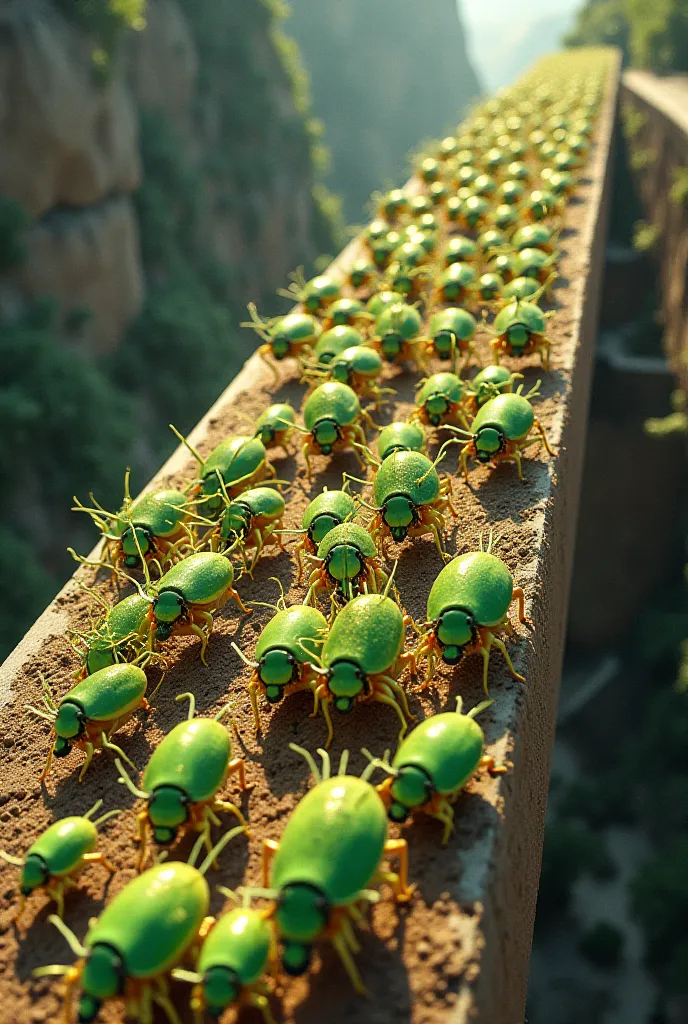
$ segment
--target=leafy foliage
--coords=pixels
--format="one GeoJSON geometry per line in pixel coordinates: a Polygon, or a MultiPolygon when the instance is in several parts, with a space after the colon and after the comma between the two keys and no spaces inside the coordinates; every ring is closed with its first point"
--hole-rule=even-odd
{"type": "Polygon", "coordinates": [[[588,0],[578,15],[576,26],[564,41],[571,46],[605,44],[618,46],[623,52],[625,61],[636,67],[647,68],[660,73],[688,70],[688,3],[684,0],[624,0],[588,0]]]}
{"type": "Polygon", "coordinates": [[[679,836],[657,853],[641,870],[631,885],[632,912],[642,926],[645,935],[647,960],[670,992],[688,992],[688,940],[686,936],[685,923],[688,916],[688,837],[679,836]]]}
{"type": "Polygon", "coordinates": [[[26,257],[26,249],[23,237],[23,233],[29,222],[28,214],[22,205],[16,201],[0,197],[0,271],[6,271],[23,263],[26,257]]]}
{"type": "Polygon", "coordinates": [[[622,931],[610,922],[600,921],[588,929],[581,937],[578,947],[582,955],[596,966],[604,970],[610,970],[618,966],[622,956],[624,943],[624,936],[622,931]]]}

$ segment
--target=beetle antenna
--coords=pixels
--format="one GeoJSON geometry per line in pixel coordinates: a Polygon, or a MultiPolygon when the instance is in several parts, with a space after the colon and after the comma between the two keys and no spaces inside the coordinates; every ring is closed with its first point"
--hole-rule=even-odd
{"type": "Polygon", "coordinates": [[[320,755],[322,762],[322,776],[321,781],[327,781],[331,776],[331,761],[328,752],[322,748],[318,748],[316,752],[320,755]]]}
{"type": "Polygon", "coordinates": [[[379,768],[391,775],[397,775],[398,773],[391,765],[389,761],[390,751],[386,750],[382,758],[378,758],[371,754],[371,752],[365,748],[362,748],[361,753],[369,760],[369,764],[365,768],[360,777],[364,781],[368,781],[376,769],[379,768]]]}
{"type": "MultiPolygon", "coordinates": [[[[362,479],[355,476],[345,471],[342,475],[344,484],[345,486],[349,481],[357,482],[365,486],[369,486],[370,482],[366,479],[362,479]]],[[[358,497],[355,494],[354,497],[358,497]]]]}
{"type": "Polygon", "coordinates": [[[304,757],[318,785],[322,781],[323,781],[314,759],[309,751],[293,743],[289,744],[290,749],[304,757]]]}
{"type": "Polygon", "coordinates": [[[175,967],[170,973],[171,977],[176,980],[196,985],[201,983],[203,980],[202,976],[192,971],[175,967]]]}
{"type": "Polygon", "coordinates": [[[242,898],[249,900],[254,897],[259,898],[264,898],[272,900],[277,900],[280,894],[278,890],[268,888],[256,887],[240,887],[238,892],[242,894],[242,898]]]}
{"type": "MultiPolygon", "coordinates": [[[[470,718],[474,718],[485,710],[493,704],[494,700],[490,699],[482,702],[468,712],[466,716],[470,718]]],[[[456,709],[459,710],[459,714],[461,709],[456,709]]]]}
{"type": "Polygon", "coordinates": [[[349,758],[349,750],[345,749],[341,755],[337,773],[337,775],[347,775],[347,770],[349,758]]]}
{"type": "Polygon", "coordinates": [[[388,579],[384,590],[380,596],[384,598],[388,597],[389,591],[392,585],[397,568],[398,567],[399,559],[397,558],[394,563],[392,571],[388,579]]]}
{"type": "Polygon", "coordinates": [[[238,904],[242,901],[239,893],[224,886],[218,885],[216,888],[218,892],[227,898],[238,904]]]}
{"type": "Polygon", "coordinates": [[[252,661],[248,659],[234,642],[231,642],[230,646],[231,646],[241,659],[247,666],[255,669],[259,667],[259,662],[252,661]]]}
{"type": "MultiPolygon", "coordinates": [[[[532,398],[540,395],[540,390],[541,380],[538,380],[533,386],[528,393],[522,396],[528,400],[531,400],[532,398]]],[[[524,385],[520,385],[516,393],[521,394],[522,389],[524,385]]]]}
{"type": "Polygon", "coordinates": [[[313,651],[308,650],[306,646],[306,642],[316,643],[315,642],[314,638],[298,638],[296,641],[296,645],[310,658],[320,663],[320,660],[317,654],[313,651]]]}
{"type": "Polygon", "coordinates": [[[251,320],[247,322],[241,322],[239,326],[250,328],[256,331],[261,338],[266,342],[271,340],[267,331],[270,321],[263,320],[258,313],[255,303],[249,302],[247,307],[251,320]]]}
{"type": "MultiPolygon", "coordinates": [[[[219,854],[232,839],[237,835],[241,833],[245,833],[248,828],[244,825],[239,825],[228,832],[218,841],[208,854],[198,870],[203,876],[219,854]]],[[[200,838],[202,843],[205,839],[203,833],[200,838]]],[[[194,848],[193,854],[197,847],[194,848]]]]}
{"type": "MultiPolygon", "coordinates": [[[[234,707],[234,701],[228,701],[220,710],[214,717],[214,721],[220,721],[227,713],[232,711],[234,707]]],[[[236,728],[236,724],[233,717],[230,719],[230,723],[236,728]]]]}
{"type": "Polygon", "coordinates": [[[195,712],[195,695],[189,691],[176,696],[175,701],[178,702],[184,699],[188,699],[189,703],[187,718],[189,721],[193,719],[195,712]]]}
{"type": "Polygon", "coordinates": [[[0,859],[14,866],[22,867],[24,862],[23,858],[20,858],[9,854],[2,850],[0,850],[0,859]]]}
{"type": "Polygon", "coordinates": [[[105,813],[93,821],[94,826],[97,828],[111,818],[114,817],[122,812],[122,808],[116,808],[105,813]]]}
{"type": "Polygon", "coordinates": [[[69,974],[74,968],[70,966],[53,964],[55,965],[48,965],[32,970],[31,975],[34,979],[38,979],[51,976],[63,976],[69,974]]]}
{"type": "Polygon", "coordinates": [[[381,462],[376,458],[370,448],[366,445],[356,442],[352,442],[352,447],[361,451],[370,465],[375,466],[379,468],[381,466],[381,462]]]}
{"type": "Polygon", "coordinates": [[[100,799],[91,807],[91,809],[82,816],[89,820],[93,814],[97,812],[102,805],[104,800],[100,799]]]}
{"type": "Polygon", "coordinates": [[[174,425],[170,423],[168,425],[177,438],[187,449],[193,456],[200,466],[204,467],[204,461],[201,457],[198,452],[189,442],[177,429],[174,425]]]}
{"type": "Polygon", "coordinates": [[[25,704],[24,707],[33,714],[53,724],[57,716],[56,713],[50,713],[39,709],[29,704],[25,704]]]}
{"type": "Polygon", "coordinates": [[[87,956],[87,950],[79,941],[76,936],[68,926],[55,914],[48,915],[48,920],[61,934],[64,937],[73,953],[80,958],[87,956]]]}
{"type": "Polygon", "coordinates": [[[128,774],[121,760],[116,756],[114,760],[119,776],[119,780],[134,796],[147,801],[149,794],[137,788],[128,774]]]}

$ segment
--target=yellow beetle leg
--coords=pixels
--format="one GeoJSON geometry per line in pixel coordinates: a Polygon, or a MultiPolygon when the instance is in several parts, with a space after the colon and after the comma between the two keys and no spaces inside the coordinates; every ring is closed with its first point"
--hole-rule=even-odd
{"type": "Polygon", "coordinates": [[[518,448],[515,448],[511,454],[510,459],[516,463],[518,475],[521,481],[525,481],[522,468],[522,461],[520,452],[518,448]]]}
{"type": "Polygon", "coordinates": [[[308,440],[302,444],[302,456],[304,459],[306,464],[308,481],[311,481],[313,476],[310,458],[310,452],[313,450],[311,442],[308,440]]]}
{"type": "Polygon", "coordinates": [[[511,675],[514,678],[521,682],[525,682],[526,680],[524,676],[516,672],[506,647],[502,640],[491,634],[491,641],[501,652],[506,662],[511,675]]]}
{"type": "Polygon", "coordinates": [[[489,654],[491,643],[493,638],[492,634],[488,634],[487,644],[480,647],[480,652],[483,658],[484,665],[483,678],[483,683],[485,695],[489,698],[488,680],[489,658],[489,654]]]}
{"type": "MultiPolygon", "coordinates": [[[[329,705],[331,702],[331,698],[320,693],[320,699],[322,706],[322,712],[325,719],[328,731],[328,735],[325,745],[325,749],[329,749],[333,738],[333,725],[329,705]]],[[[327,690],[325,686],[325,692],[327,695],[327,690]]]]}
{"type": "Polygon", "coordinates": [[[303,576],[303,567],[302,552],[305,546],[302,541],[299,541],[294,548],[294,555],[298,568],[298,578],[297,582],[301,584],[303,576]]]}
{"type": "MultiPolygon", "coordinates": [[[[201,646],[200,657],[203,664],[207,666],[207,661],[205,655],[205,653],[209,640],[206,630],[193,621],[188,626],[188,631],[199,637],[201,641],[201,646]]],[[[210,613],[201,613],[205,615],[210,613]]],[[[198,615],[198,612],[193,613],[198,615]]]]}
{"type": "Polygon", "coordinates": [[[472,442],[468,442],[461,450],[459,458],[459,468],[462,473],[467,484],[468,481],[468,471],[467,460],[469,452],[469,447],[472,442]]]}
{"type": "Polygon", "coordinates": [[[81,783],[86,772],[94,756],[94,746],[91,742],[87,742],[85,749],[86,755],[86,759],[78,777],[78,781],[81,783]]]}
{"type": "Polygon", "coordinates": [[[269,1002],[265,995],[253,991],[247,990],[242,1001],[248,1006],[255,1008],[261,1013],[266,1024],[276,1024],[275,1019],[271,1012],[269,1002]]]}
{"type": "Polygon", "coordinates": [[[179,1016],[171,1001],[166,981],[161,978],[156,981],[156,990],[153,994],[153,999],[163,1010],[166,1014],[171,1024],[183,1024],[179,1016]]]}
{"type": "Polygon", "coordinates": [[[136,862],[136,869],[140,873],[146,860],[148,843],[147,840],[147,833],[148,811],[144,808],[137,816],[139,849],[136,862]]]}
{"type": "Polygon", "coordinates": [[[117,868],[107,860],[106,856],[102,852],[84,853],[82,860],[86,863],[99,863],[111,874],[116,872],[117,868]]]}
{"type": "Polygon", "coordinates": [[[268,366],[272,373],[274,378],[275,384],[279,383],[280,379],[279,373],[273,361],[269,356],[272,351],[270,344],[267,343],[262,345],[257,349],[257,353],[263,362],[268,366]]]}
{"type": "Polygon", "coordinates": [[[550,445],[544,428],[538,419],[534,417],[534,426],[538,431],[541,439],[547,451],[550,456],[554,456],[554,452],[550,445]]]}
{"type": "Polygon", "coordinates": [[[279,848],[279,843],[270,839],[264,839],[263,842],[261,862],[262,868],[262,876],[263,886],[267,888],[269,885],[269,871],[272,858],[279,848]]]}
{"type": "Polygon", "coordinates": [[[391,690],[393,695],[396,697],[408,719],[412,720],[416,717],[410,713],[407,700],[407,696],[404,689],[398,682],[388,675],[382,675],[378,677],[391,690]]]}
{"type": "Polygon", "coordinates": [[[405,839],[391,839],[386,842],[383,853],[387,856],[394,855],[399,858],[399,870],[396,876],[396,882],[393,882],[396,898],[398,902],[407,902],[411,897],[415,886],[409,886],[408,881],[408,847],[405,839]]]}
{"type": "Polygon", "coordinates": [[[428,814],[441,822],[443,826],[442,846],[446,846],[454,829],[454,813],[453,809],[448,801],[445,797],[440,796],[437,800],[432,802],[432,805],[424,809],[428,814]]]}
{"type": "Polygon", "coordinates": [[[484,755],[480,761],[480,766],[484,768],[492,775],[497,775],[506,773],[509,769],[503,765],[497,765],[493,756],[491,755],[484,755]]]}
{"type": "Polygon", "coordinates": [[[248,823],[246,819],[239,808],[231,802],[220,800],[215,800],[212,805],[212,811],[220,810],[230,812],[234,814],[245,828],[248,829],[248,823]]]}
{"type": "Polygon", "coordinates": [[[251,706],[253,712],[256,734],[262,731],[262,726],[257,696],[258,693],[261,689],[260,683],[257,682],[255,678],[252,678],[248,685],[248,690],[251,706]]]}
{"type": "Polygon", "coordinates": [[[256,527],[253,532],[256,540],[256,550],[250,566],[251,575],[257,564],[265,544],[268,534],[266,529],[266,536],[256,527]]]}
{"type": "Polygon", "coordinates": [[[511,602],[518,600],[518,617],[520,622],[533,624],[532,620],[526,616],[525,603],[525,593],[521,587],[515,587],[512,592],[511,602]]]}
{"type": "Polygon", "coordinates": [[[227,770],[227,777],[235,772],[238,774],[240,790],[244,791],[248,789],[245,778],[245,762],[243,758],[235,758],[230,763],[227,770]]]}
{"type": "Polygon", "coordinates": [[[399,741],[403,738],[407,731],[408,727],[407,721],[399,704],[391,692],[385,692],[386,688],[384,682],[375,688],[370,698],[372,701],[382,703],[394,708],[402,725],[399,735],[399,741]]]}
{"type": "Polygon", "coordinates": [[[52,765],[54,753],[54,745],[51,746],[44,768],[39,777],[39,782],[42,782],[46,778],[50,771],[52,765]]]}
{"type": "Polygon", "coordinates": [[[73,1004],[75,992],[75,988],[81,976],[83,963],[83,960],[80,966],[75,966],[67,971],[65,975],[64,1019],[65,1024],[71,1024],[73,1017],[73,1004]]]}
{"type": "Polygon", "coordinates": [[[152,990],[149,984],[144,984],[141,989],[136,1013],[131,1015],[139,1019],[141,1024],[153,1024],[152,990]]]}
{"type": "Polygon", "coordinates": [[[366,996],[369,994],[363,983],[359,972],[344,936],[340,930],[332,938],[332,944],[338,954],[347,974],[349,977],[356,992],[360,995],[366,996]]]}
{"type": "Polygon", "coordinates": [[[252,614],[253,610],[254,609],[246,607],[241,598],[238,592],[232,587],[230,587],[228,593],[238,605],[242,612],[246,614],[252,614]]]}
{"type": "MultiPolygon", "coordinates": [[[[102,748],[112,751],[117,755],[136,772],[137,770],[136,766],[124,751],[117,745],[111,742],[111,741],[104,731],[101,734],[101,742],[102,748]]],[[[85,772],[87,766],[83,766],[82,773],[85,772]]]]}

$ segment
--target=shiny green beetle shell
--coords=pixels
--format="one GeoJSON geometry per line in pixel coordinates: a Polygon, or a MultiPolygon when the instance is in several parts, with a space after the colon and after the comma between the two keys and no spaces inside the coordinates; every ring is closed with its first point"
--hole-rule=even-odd
{"type": "Polygon", "coordinates": [[[518,350],[525,347],[533,334],[544,334],[546,327],[545,317],[537,304],[516,300],[508,303],[501,309],[495,318],[493,325],[493,329],[498,336],[506,338],[514,352],[518,355],[518,350]]]}
{"type": "Polygon", "coordinates": [[[399,294],[392,290],[383,290],[374,294],[368,301],[366,305],[366,310],[377,318],[388,306],[398,304],[399,302],[399,294]]]}
{"type": "Polygon", "coordinates": [[[420,314],[415,307],[398,301],[399,296],[397,294],[397,302],[386,307],[378,316],[375,323],[375,335],[381,339],[381,349],[383,355],[388,361],[392,361],[400,355],[404,342],[413,340],[419,333],[422,322],[420,314]]]}
{"type": "Polygon", "coordinates": [[[546,224],[528,224],[518,229],[515,233],[511,241],[513,248],[519,251],[523,249],[536,248],[543,250],[548,250],[551,246],[553,242],[553,231],[546,224]]]}
{"type": "Polygon", "coordinates": [[[373,349],[364,345],[356,345],[346,349],[332,360],[330,370],[333,380],[343,383],[348,383],[356,375],[373,380],[379,376],[382,370],[382,361],[380,355],[373,349]]]}
{"type": "Polygon", "coordinates": [[[85,658],[85,667],[88,675],[112,665],[124,655],[126,646],[139,638],[143,642],[148,631],[147,627],[150,609],[150,601],[140,594],[136,593],[118,602],[110,608],[102,625],[87,638],[87,652],[85,658]]]}
{"type": "Polygon", "coordinates": [[[186,517],[187,496],[175,490],[165,490],[148,494],[144,494],[131,504],[125,515],[115,521],[113,533],[120,538],[124,567],[137,567],[140,562],[139,550],[144,557],[155,549],[155,539],[168,537],[176,533],[186,517]]]}
{"type": "Polygon", "coordinates": [[[383,855],[387,834],[387,818],[381,797],[370,784],[352,776],[336,776],[318,784],[302,799],[288,820],[272,864],[270,886],[279,891],[275,919],[282,942],[282,961],[285,971],[291,975],[301,974],[308,968],[312,943],[326,930],[331,909],[354,902],[357,894],[371,885],[383,855]]]}
{"type": "Polygon", "coordinates": [[[320,275],[307,282],[303,290],[302,299],[303,305],[311,314],[327,308],[341,297],[341,288],[338,282],[328,275],[320,275]]]}
{"type": "Polygon", "coordinates": [[[466,297],[475,285],[477,275],[475,269],[472,265],[464,263],[453,263],[439,276],[438,285],[447,301],[460,301],[466,297]]]}
{"type": "Polygon", "coordinates": [[[54,747],[55,756],[66,756],[71,748],[71,744],[82,736],[88,723],[113,721],[139,707],[145,693],[147,684],[145,673],[138,666],[119,663],[98,670],[78,683],[60,700],[54,726],[57,737],[54,747]]]}
{"type": "Polygon", "coordinates": [[[299,667],[319,657],[327,631],[327,622],[321,612],[315,608],[303,605],[294,605],[288,608],[278,611],[262,630],[255,649],[255,658],[258,663],[258,675],[266,689],[266,697],[270,703],[277,703],[283,698],[285,687],[298,678],[299,667]]]}
{"type": "Polygon", "coordinates": [[[188,605],[206,605],[218,600],[227,589],[233,585],[234,571],[231,562],[221,554],[208,552],[200,552],[188,557],[171,568],[156,584],[157,596],[154,601],[153,612],[156,623],[156,635],[158,639],[163,640],[169,637],[176,621],[184,614],[188,605]]]}
{"type": "Polygon", "coordinates": [[[508,244],[508,238],[504,233],[494,228],[491,228],[480,234],[477,240],[477,244],[484,254],[492,249],[499,249],[508,244]]]}
{"type": "Polygon", "coordinates": [[[45,884],[50,877],[66,877],[80,865],[84,854],[94,851],[97,840],[97,828],[87,817],[72,816],[61,819],[49,826],[29,848],[26,852],[22,868],[20,886],[22,895],[28,896],[37,888],[45,884]]]}
{"type": "Polygon", "coordinates": [[[487,301],[491,301],[500,295],[504,288],[504,282],[502,277],[496,272],[486,272],[480,276],[477,285],[477,289],[481,299],[487,301]]]}
{"type": "Polygon", "coordinates": [[[269,959],[271,943],[271,928],[264,915],[254,909],[237,907],[222,916],[213,927],[201,946],[196,968],[202,979],[203,994],[207,1009],[211,1016],[216,1017],[228,1006],[239,999],[242,987],[256,983],[265,971],[269,959]]]}
{"type": "Polygon", "coordinates": [[[540,280],[548,271],[553,262],[551,256],[539,249],[530,247],[522,249],[518,252],[513,265],[514,276],[519,277],[528,277],[540,280]]]}
{"type": "Polygon", "coordinates": [[[202,493],[205,497],[204,508],[211,513],[219,510],[223,504],[223,498],[218,477],[222,479],[227,489],[233,489],[256,473],[266,461],[266,449],[258,437],[239,436],[224,440],[217,445],[203,465],[202,474],[202,493]]]}
{"type": "Polygon", "coordinates": [[[394,540],[399,541],[404,539],[417,517],[417,510],[420,506],[433,503],[439,497],[440,485],[439,478],[431,461],[423,454],[413,451],[397,451],[388,456],[382,463],[376,474],[373,486],[376,505],[381,508],[383,518],[394,540]]]}
{"type": "Polygon", "coordinates": [[[478,258],[478,245],[470,239],[463,236],[455,236],[447,244],[444,254],[444,261],[447,266],[457,262],[469,262],[478,258]]]}
{"type": "Polygon", "coordinates": [[[321,326],[314,317],[306,313],[294,312],[278,319],[269,329],[268,333],[272,356],[279,361],[290,355],[293,346],[301,346],[315,343],[321,332],[321,326]]]}
{"type": "Polygon", "coordinates": [[[447,414],[451,405],[459,404],[463,400],[465,389],[465,383],[455,374],[447,372],[441,372],[431,376],[423,383],[416,396],[416,407],[424,408],[430,422],[434,426],[440,425],[447,414]]]}
{"type": "Polygon", "coordinates": [[[444,796],[454,793],[465,785],[479,765],[483,750],[484,736],[482,729],[473,718],[454,712],[449,712],[431,716],[423,721],[402,741],[391,764],[397,775],[391,780],[390,793],[392,801],[387,813],[391,820],[398,822],[406,820],[410,811],[429,801],[437,793],[444,796]]]}
{"type": "Polygon", "coordinates": [[[307,399],[303,408],[304,425],[323,454],[330,453],[339,436],[339,428],[356,422],[360,416],[361,412],[358,396],[348,385],[334,381],[330,381],[318,386],[307,399]]]}
{"type": "Polygon", "coordinates": [[[274,403],[257,418],[255,425],[256,435],[266,449],[282,443],[282,439],[293,427],[295,423],[295,411],[289,403],[274,403]]]}
{"type": "Polygon", "coordinates": [[[349,282],[353,288],[360,288],[370,283],[376,274],[376,270],[375,266],[370,260],[363,258],[358,258],[351,266],[349,273],[349,282]]]}
{"type": "Polygon", "coordinates": [[[174,841],[179,827],[188,819],[188,805],[210,800],[223,783],[231,757],[231,745],[229,733],[221,723],[213,719],[194,718],[180,723],[167,734],[153,752],[144,773],[142,783],[143,789],[148,795],[148,815],[153,828],[154,839],[157,843],[168,844],[174,841]]]}
{"type": "Polygon", "coordinates": [[[486,367],[474,376],[470,382],[470,388],[474,392],[477,406],[481,407],[486,401],[495,396],[495,390],[504,391],[510,390],[511,372],[505,367],[501,365],[491,365],[486,367]]]}
{"type": "Polygon", "coordinates": [[[504,286],[503,293],[504,298],[511,298],[519,300],[525,300],[536,294],[540,289],[540,284],[536,279],[527,277],[517,277],[504,286]]]}
{"type": "Polygon", "coordinates": [[[422,426],[418,423],[405,421],[395,421],[382,429],[377,440],[377,449],[380,460],[384,460],[394,452],[403,451],[409,451],[424,452],[426,440],[422,426]]]}
{"type": "Polygon", "coordinates": [[[359,331],[349,325],[338,325],[324,332],[314,347],[313,354],[319,363],[327,365],[347,348],[363,345],[363,338],[359,331]]]}
{"type": "Polygon", "coordinates": [[[361,319],[362,315],[365,311],[363,303],[356,299],[348,298],[342,298],[331,305],[328,310],[328,317],[334,326],[341,326],[352,325],[361,319]]]}
{"type": "Polygon", "coordinates": [[[285,512],[285,500],[276,488],[264,486],[249,489],[243,492],[238,498],[233,499],[223,514],[221,524],[221,535],[224,540],[231,541],[245,536],[250,532],[254,518],[263,517],[270,522],[280,519],[285,512]]]}
{"type": "Polygon", "coordinates": [[[465,348],[466,344],[473,339],[476,329],[476,322],[474,317],[466,310],[456,307],[449,307],[432,316],[429,325],[429,332],[433,340],[434,351],[440,359],[449,360],[452,356],[453,347],[465,348]]]}
{"type": "Polygon", "coordinates": [[[96,1017],[103,1001],[121,994],[124,981],[128,978],[143,981],[154,979],[175,966],[197,936],[201,924],[209,909],[209,890],[204,877],[194,868],[184,862],[158,864],[132,880],[108,905],[88,931],[85,942],[88,953],[81,979],[82,993],[79,1005],[79,1021],[91,1023],[96,1017]]]}
{"type": "Polygon", "coordinates": [[[464,220],[469,227],[476,227],[483,221],[489,212],[491,203],[481,195],[472,195],[466,199],[463,204],[461,213],[464,220]]]}
{"type": "Polygon", "coordinates": [[[301,526],[306,531],[311,542],[317,546],[332,528],[350,518],[356,510],[356,505],[352,496],[345,491],[325,489],[310,502],[305,511],[302,519],[301,526]]]}
{"type": "Polygon", "coordinates": [[[477,460],[488,463],[494,454],[501,450],[504,441],[517,441],[525,438],[534,424],[534,414],[532,406],[528,400],[519,394],[503,394],[489,400],[481,407],[473,421],[471,428],[473,434],[477,460]]]}
{"type": "Polygon", "coordinates": [[[333,696],[335,709],[341,713],[352,710],[356,698],[366,691],[366,677],[382,673],[391,669],[403,649],[404,639],[403,615],[393,599],[379,595],[361,595],[351,601],[340,610],[332,625],[322,650],[322,664],[329,672],[329,689],[333,696]]]}

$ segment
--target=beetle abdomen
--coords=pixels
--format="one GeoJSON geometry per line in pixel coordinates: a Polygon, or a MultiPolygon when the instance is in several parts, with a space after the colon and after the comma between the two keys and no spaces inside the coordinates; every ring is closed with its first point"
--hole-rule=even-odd
{"type": "Polygon", "coordinates": [[[323,664],[328,667],[338,660],[354,661],[367,676],[386,672],[392,667],[403,649],[404,635],[403,616],[398,606],[390,598],[377,595],[361,595],[348,603],[340,610],[332,625],[322,653],[323,664]]]}
{"type": "Polygon", "coordinates": [[[231,741],[227,729],[217,720],[200,718],[180,723],[174,727],[153,752],[143,777],[143,787],[146,792],[151,792],[160,786],[178,786],[194,803],[211,799],[223,783],[231,755],[231,741]]]}
{"type": "Polygon", "coordinates": [[[159,592],[171,589],[178,590],[189,604],[209,604],[216,600],[233,584],[234,570],[229,560],[223,555],[210,552],[200,552],[186,558],[175,565],[163,575],[157,586],[159,592]]]}
{"type": "Polygon", "coordinates": [[[259,980],[266,966],[270,952],[271,934],[270,926],[262,914],[252,908],[236,908],[222,916],[209,933],[202,946],[197,965],[198,973],[202,976],[212,967],[223,966],[235,971],[244,985],[250,985],[259,980]]]}
{"type": "Polygon", "coordinates": [[[51,874],[58,877],[67,875],[78,866],[84,854],[90,852],[95,848],[97,840],[97,831],[95,826],[88,818],[74,816],[61,819],[48,827],[26,852],[25,858],[33,854],[41,857],[47,865],[51,874]]]}
{"type": "Polygon", "coordinates": [[[264,627],[258,640],[255,651],[255,659],[259,661],[268,650],[276,648],[287,650],[301,663],[309,660],[308,652],[319,656],[327,629],[327,621],[319,610],[309,606],[295,605],[287,609],[279,611],[264,627]]]}
{"type": "Polygon", "coordinates": [[[122,717],[139,706],[145,693],[147,682],[145,674],[138,666],[120,663],[108,666],[93,673],[85,678],[66,694],[63,700],[78,704],[83,710],[89,720],[105,722],[122,717]]]}
{"type": "Polygon", "coordinates": [[[450,607],[463,608],[471,613],[477,625],[488,627],[497,625],[508,611],[513,591],[513,579],[507,567],[497,556],[484,552],[470,552],[452,560],[441,570],[431,588],[427,604],[428,621],[436,622],[443,611],[450,607]]]}
{"type": "Polygon", "coordinates": [[[482,730],[475,720],[455,712],[449,712],[429,717],[416,726],[400,745],[393,761],[393,767],[399,770],[402,766],[411,765],[419,767],[430,777],[436,791],[442,795],[450,794],[463,786],[475,771],[482,755],[484,738],[482,730]]]}

